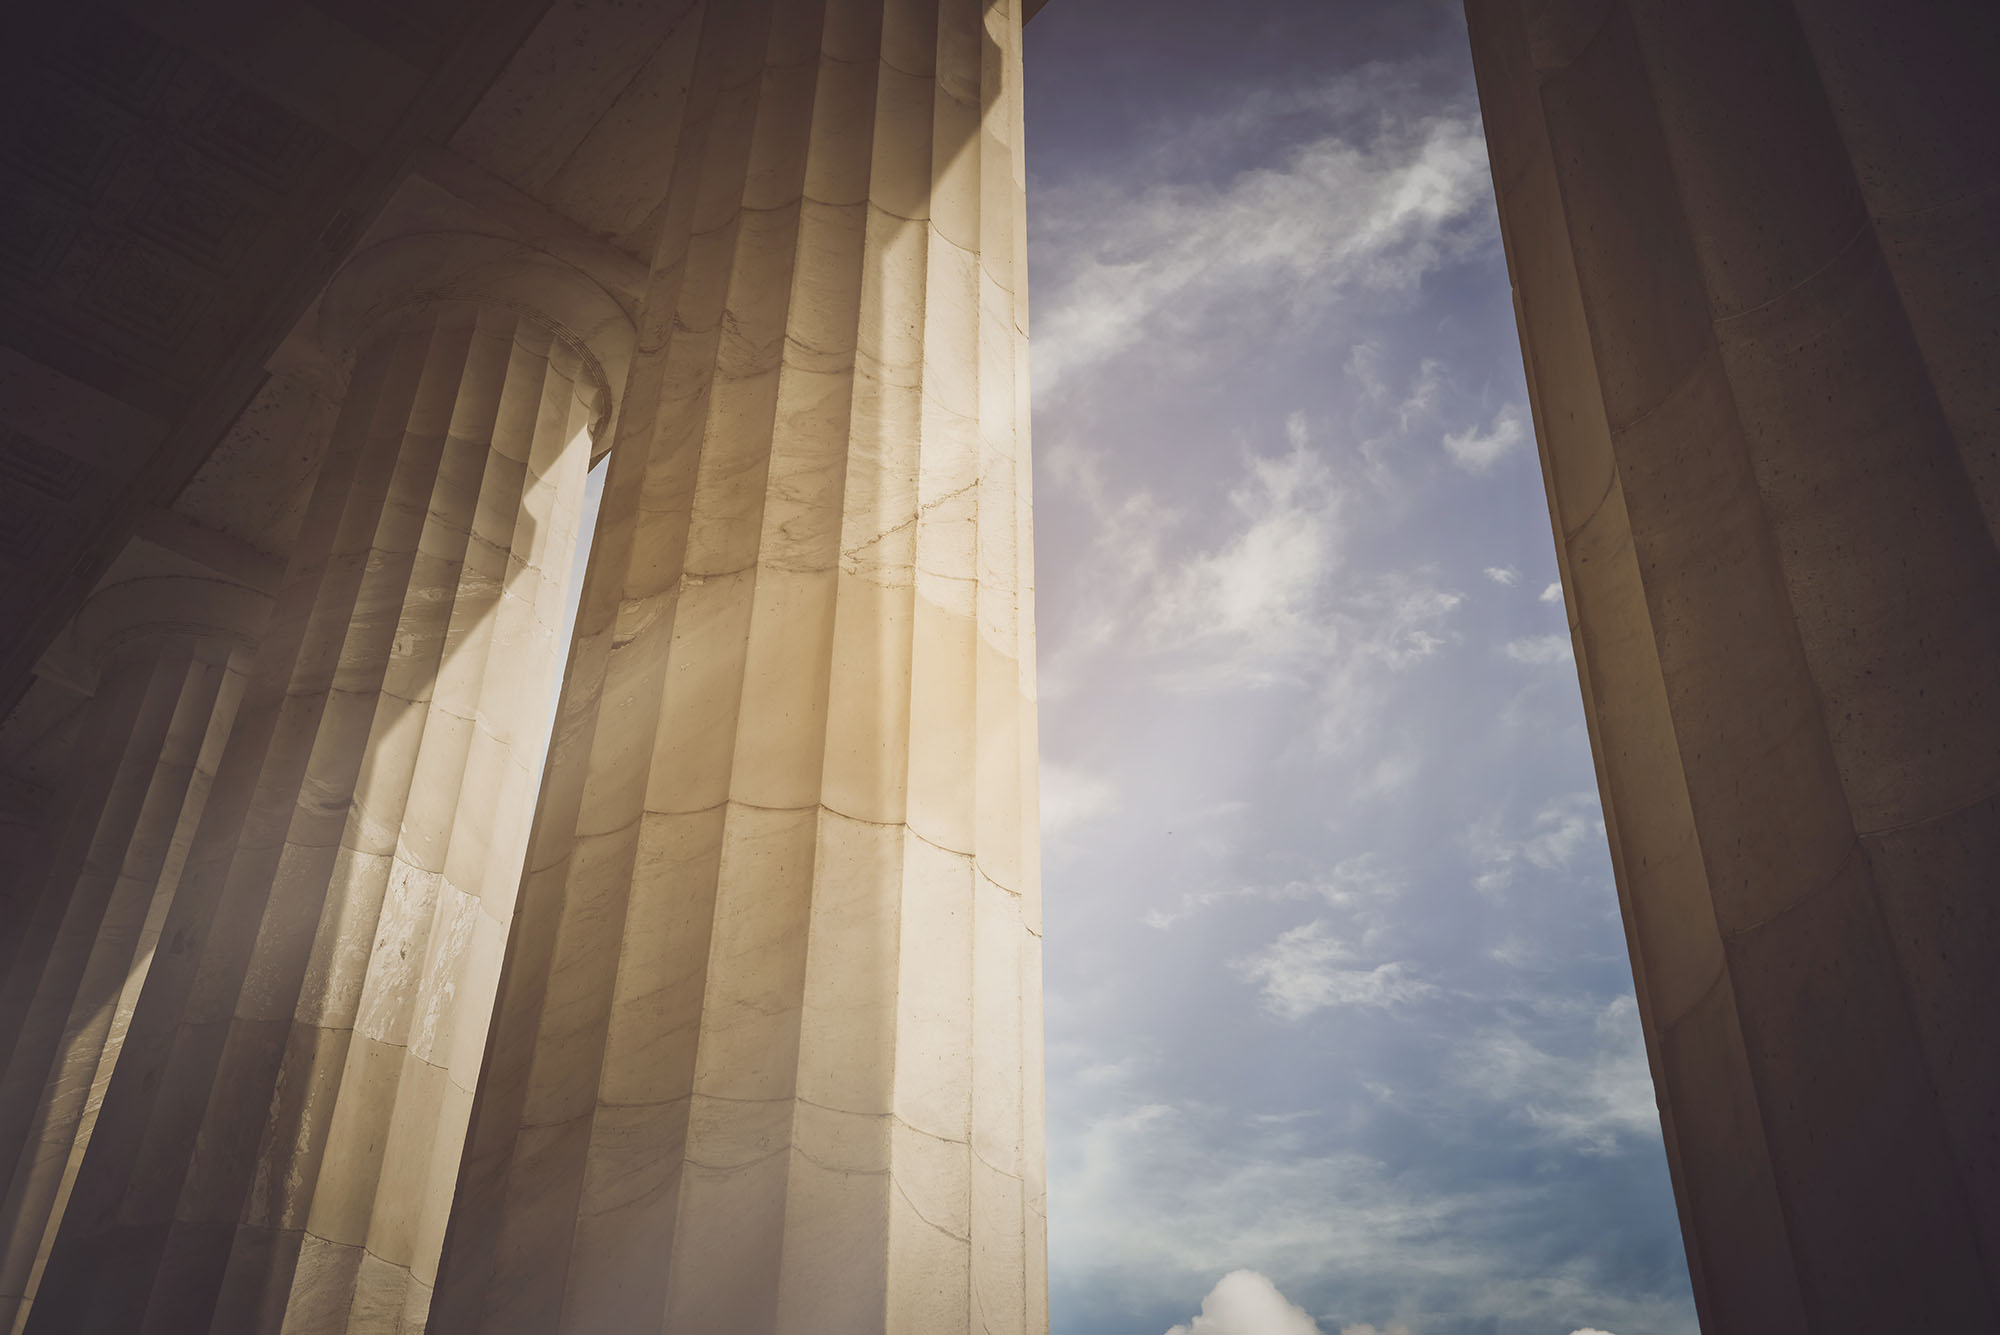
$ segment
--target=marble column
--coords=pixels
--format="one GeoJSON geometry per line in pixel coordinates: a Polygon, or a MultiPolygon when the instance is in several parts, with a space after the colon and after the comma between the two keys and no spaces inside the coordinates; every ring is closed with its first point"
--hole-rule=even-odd
{"type": "Polygon", "coordinates": [[[593,429],[606,409],[592,359],[567,335],[509,306],[430,300],[378,320],[365,340],[232,731],[53,1251],[28,1329],[37,1332],[395,1331],[421,1328],[519,872],[563,648],[557,641],[593,429]]]}
{"type": "Polygon", "coordinates": [[[20,1330],[110,1077],[242,693],[245,662],[269,607],[268,597],[225,580],[178,574],[154,574],[119,580],[98,591],[77,618],[91,644],[67,647],[98,680],[75,739],[72,775],[43,817],[43,855],[20,863],[25,872],[8,924],[11,963],[0,986],[0,1146],[8,1147],[0,1209],[0,1327],[20,1330]]]}
{"type": "Polygon", "coordinates": [[[1991,137],[2000,28],[1974,7],[1733,0],[1468,0],[1474,55],[1574,643],[1697,1305],[1709,1335],[2000,1327],[2000,917],[1990,888],[2000,837],[2000,556],[1994,545],[1993,331],[2000,326],[1992,221],[2000,168],[1991,137]]]}
{"type": "Polygon", "coordinates": [[[708,7],[637,355],[614,449],[568,678],[438,1285],[436,1332],[1000,1333],[1046,1330],[1039,931],[1019,13],[1003,0],[747,0],[708,7]]]}

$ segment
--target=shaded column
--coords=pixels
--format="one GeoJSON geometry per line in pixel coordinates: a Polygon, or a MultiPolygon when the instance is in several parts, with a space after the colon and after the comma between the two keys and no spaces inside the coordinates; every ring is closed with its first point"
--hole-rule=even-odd
{"type": "Polygon", "coordinates": [[[95,644],[85,653],[106,658],[75,743],[79,763],[42,821],[44,855],[21,861],[33,879],[23,887],[7,931],[17,949],[0,991],[0,1146],[9,1147],[0,1225],[0,1325],[21,1328],[123,1039],[242,693],[245,662],[269,606],[268,597],[220,579],[161,574],[124,580],[99,591],[77,618],[95,644]]]}
{"type": "Polygon", "coordinates": [[[1026,376],[1019,16],[1008,4],[961,0],[756,0],[708,7],[638,355],[612,456],[572,661],[439,1282],[436,1331],[1039,1332],[1047,1329],[1026,376]]]}
{"type": "Polygon", "coordinates": [[[522,855],[562,646],[556,643],[593,427],[606,408],[586,355],[532,316],[494,306],[443,301],[393,315],[363,346],[272,617],[171,908],[31,1319],[30,1331],[410,1330],[421,1326],[522,855]]]}
{"type": "MultiPolygon", "coordinates": [[[[1996,1322],[1995,1080],[2000,1078],[1999,936],[1989,890],[2000,776],[2000,567],[1985,514],[1966,378],[1941,374],[1991,338],[1994,289],[1960,293],[1959,332],[1911,299],[1910,263],[1892,260],[1877,168],[1849,150],[1874,115],[1857,96],[1836,116],[1820,58],[1789,3],[1615,0],[1549,5],[1477,0],[1467,5],[1531,393],[1647,1039],[1704,1328],[1717,1332],[1984,1328],[1996,1322]]],[[[1906,28],[1900,8],[1846,3],[1814,12],[1813,25],[1851,35],[1862,10],[1878,50],[1934,44],[1937,15],[1906,28]]],[[[1992,260],[1993,242],[1965,207],[1944,251],[1992,260]]]]}

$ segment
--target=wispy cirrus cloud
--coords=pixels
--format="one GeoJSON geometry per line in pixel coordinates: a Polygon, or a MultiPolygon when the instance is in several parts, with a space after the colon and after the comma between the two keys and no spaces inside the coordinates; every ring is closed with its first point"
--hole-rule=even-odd
{"type": "Polygon", "coordinates": [[[1462,841],[1475,867],[1474,887],[1485,892],[1505,890],[1523,868],[1549,873],[1566,872],[1585,850],[1602,850],[1606,831],[1598,796],[1593,792],[1576,792],[1547,800],[1537,810],[1525,830],[1510,831],[1499,814],[1490,812],[1471,825],[1462,841]]]}
{"type": "Polygon", "coordinates": [[[1146,924],[1162,931],[1211,908],[1249,902],[1283,903],[1317,901],[1339,917],[1351,935],[1372,946],[1386,924],[1395,900],[1404,888],[1404,880],[1371,852],[1346,858],[1317,875],[1280,882],[1238,885],[1182,894],[1172,908],[1157,907],[1145,916],[1146,924]]]}
{"type": "Polygon", "coordinates": [[[1526,415],[1517,403],[1501,405],[1485,427],[1475,424],[1443,437],[1444,449],[1453,463],[1465,471],[1477,474],[1487,473],[1503,460],[1517,453],[1524,453],[1530,439],[1526,415]]]}
{"type": "Polygon", "coordinates": [[[1566,1146],[1588,1155],[1613,1155],[1631,1143],[1656,1142],[1661,1134],[1659,1117],[1633,996],[1626,994],[1612,999],[1589,1016],[1587,1030],[1569,1045],[1541,1042],[1519,1027],[1492,1026],[1458,1044],[1452,1069],[1462,1088],[1501,1115],[1531,1127],[1544,1142],[1566,1146]]]}
{"type": "Polygon", "coordinates": [[[1549,665],[1573,661],[1574,652],[1570,636],[1564,632],[1512,638],[1500,645],[1500,653],[1512,662],[1528,665],[1549,665]]]}
{"type": "Polygon", "coordinates": [[[1406,74],[1387,68],[1369,78],[1250,98],[1227,114],[1188,128],[1178,144],[1161,144],[1130,177],[1070,185],[1051,192],[1049,210],[1065,222],[1053,235],[1036,239],[1054,276],[1038,297],[1032,368],[1038,400],[1060,393],[1083,372],[1138,348],[1194,351],[1238,341],[1246,323],[1307,325],[1347,293],[1407,291],[1438,265],[1490,240],[1483,208],[1490,189],[1483,132],[1472,108],[1415,113],[1406,74]],[[1220,183],[1186,166],[1212,167],[1220,148],[1266,136],[1273,122],[1304,114],[1322,126],[1321,132],[1220,183]]]}
{"type": "Polygon", "coordinates": [[[1238,974],[1259,987],[1265,1009],[1279,1018],[1296,1022],[1320,1010],[1349,1007],[1385,1008],[1417,1002],[1437,994],[1437,987],[1414,975],[1408,965],[1397,960],[1368,965],[1353,944],[1336,933],[1325,919],[1317,919],[1289,930],[1263,948],[1232,962],[1238,974]]]}
{"type": "Polygon", "coordinates": [[[1101,456],[1071,441],[1051,449],[1048,471],[1092,515],[1091,593],[1059,635],[1042,671],[1042,694],[1059,697],[1069,685],[1074,661],[1115,649],[1150,659],[1155,678],[1184,690],[1202,691],[1289,684],[1310,686],[1324,702],[1317,739],[1329,751],[1349,746],[1377,713],[1390,677],[1450,644],[1449,617],[1464,599],[1427,567],[1386,571],[1348,569],[1349,511],[1359,501],[1352,486],[1343,485],[1301,413],[1286,423],[1286,448],[1273,452],[1242,449],[1221,526],[1208,541],[1190,541],[1190,517],[1162,502],[1145,486],[1117,488],[1106,482],[1101,456]]]}
{"type": "Polygon", "coordinates": [[[1287,424],[1288,448],[1280,454],[1245,454],[1241,479],[1227,498],[1236,523],[1219,544],[1190,553],[1155,582],[1145,624],[1152,644],[1182,648],[1192,643],[1222,646],[1226,659],[1222,675],[1257,680],[1267,671],[1281,673],[1302,657],[1321,657],[1337,648],[1337,630],[1318,617],[1322,596],[1342,554],[1341,510],[1347,500],[1323,455],[1313,449],[1304,417],[1295,414],[1287,424]]]}
{"type": "MultiPolygon", "coordinates": [[[[1634,1016],[1613,1010],[1623,946],[1593,808],[1569,797],[1591,784],[1559,613],[1536,601],[1551,568],[1535,517],[1542,501],[1458,10],[1446,0],[1331,7],[1300,0],[1286,14],[1434,28],[1447,49],[1434,69],[1306,62],[1280,78],[1194,80],[1166,96],[1104,68],[1118,106],[1111,129],[1044,114],[1032,170],[1041,708],[1048,843],[1051,1260],[1056,1331],[1133,1335],[1553,1335],[1582,1328],[1694,1335],[1656,1140],[1646,1137],[1633,1077],[1634,1016]]],[[[1214,30],[1257,27],[1250,9],[1214,30]]]]}

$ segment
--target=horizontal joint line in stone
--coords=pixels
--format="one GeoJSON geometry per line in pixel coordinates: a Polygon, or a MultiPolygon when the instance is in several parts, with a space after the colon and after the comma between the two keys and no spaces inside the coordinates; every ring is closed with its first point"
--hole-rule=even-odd
{"type": "Polygon", "coordinates": [[[1822,264],[1757,305],[1723,316],[1713,318],[1712,324],[1718,328],[1763,311],[1808,286],[1835,266],[1873,227],[1873,219],[1864,215],[1863,220],[1846,240],[1842,242],[1822,264]]]}
{"type": "Polygon", "coordinates": [[[1726,956],[1719,965],[1714,974],[1684,1009],[1680,1015],[1660,1026],[1657,1032],[1661,1038],[1671,1035],[1700,1005],[1716,992],[1729,976],[1728,962],[1726,956]]]}
{"type": "Polygon", "coordinates": [[[1724,943],[1742,939],[1788,915],[1816,899],[1839,880],[1863,852],[1858,835],[1831,873],[1819,883],[1811,887],[1777,910],[1754,922],[1722,933],[1724,943]]]}
{"type": "Polygon", "coordinates": [[[401,1271],[412,1280],[419,1283],[424,1281],[417,1280],[412,1265],[391,1259],[364,1243],[346,1242],[317,1233],[308,1228],[296,1229],[273,1230],[285,1233],[298,1233],[305,1237],[310,1237],[332,1246],[360,1251],[395,1270],[401,1271]]]}
{"type": "Polygon", "coordinates": [[[683,1164],[713,1172],[732,1172],[755,1166],[787,1153],[795,1147],[788,1141],[772,1150],[749,1159],[731,1163],[710,1163],[695,1158],[691,1155],[683,1155],[683,1164]]]}
{"type": "Polygon", "coordinates": [[[2000,797],[2000,788],[1976,796],[1966,801],[1937,812],[1893,825],[1865,830],[1857,830],[1858,837],[1864,839],[1883,837],[1945,821],[1970,809],[2000,797]]]}
{"type": "Polygon", "coordinates": [[[1994,184],[1915,209],[1902,212],[1875,215],[1872,220],[1877,223],[1903,221],[1924,217],[1958,207],[1996,195],[2000,195],[2000,180],[1994,184]]]}

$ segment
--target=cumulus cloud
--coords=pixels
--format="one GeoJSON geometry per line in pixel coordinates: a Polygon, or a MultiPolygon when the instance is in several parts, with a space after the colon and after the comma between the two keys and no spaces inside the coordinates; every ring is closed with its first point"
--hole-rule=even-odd
{"type": "Polygon", "coordinates": [[[1509,403],[1502,406],[1484,429],[1475,423],[1459,432],[1446,434],[1443,439],[1444,448],[1454,464],[1468,472],[1482,475],[1522,446],[1528,435],[1525,415],[1518,404],[1509,403]]]}
{"type": "Polygon", "coordinates": [[[1611,1332],[1600,1330],[1591,1326],[1591,1328],[1580,1328],[1571,1332],[1571,1335],[1612,1335],[1611,1332]]]}
{"type": "Polygon", "coordinates": [[[1419,116],[1401,108],[1392,76],[1368,91],[1351,81],[1282,98],[1256,95],[1231,114],[1186,131],[1125,178],[1060,185],[1048,193],[1048,213],[1063,220],[1039,246],[1052,277],[1039,301],[1033,350],[1035,394],[1045,399],[1084,372],[1138,347],[1190,349],[1233,341],[1245,322],[1310,324],[1346,293],[1411,291],[1426,272],[1488,241],[1490,225],[1481,212],[1491,189],[1479,120],[1470,107],[1419,116]],[[1317,124],[1320,132],[1220,181],[1199,178],[1205,142],[1271,143],[1274,120],[1317,124]]]}
{"type": "Polygon", "coordinates": [[[1436,987],[1412,975],[1404,963],[1392,961],[1364,967],[1354,947],[1335,933],[1326,919],[1318,919],[1287,931],[1260,950],[1231,963],[1240,976],[1259,986],[1265,1008],[1279,1018],[1296,1021],[1324,1009],[1343,1007],[1387,1008],[1419,1001],[1436,994],[1436,987]]]}
{"type": "Polygon", "coordinates": [[[1562,604],[1564,600],[1563,590],[1560,582],[1552,582],[1545,587],[1538,596],[1538,600],[1545,603],[1562,604]]]}
{"type": "Polygon", "coordinates": [[[1503,587],[1512,587],[1519,583],[1522,573],[1512,565],[1504,567],[1487,566],[1483,573],[1488,580],[1503,587]]]}
{"type": "Polygon", "coordinates": [[[1189,1323],[1171,1327],[1165,1335],[1323,1335],[1320,1326],[1309,1314],[1286,1299],[1269,1278],[1253,1270],[1242,1269],[1226,1274],[1203,1300],[1201,1310],[1189,1323]]]}
{"type": "Polygon", "coordinates": [[[1573,648],[1570,636],[1564,632],[1510,639],[1500,646],[1500,652],[1512,662],[1531,665],[1548,665],[1573,661],[1573,648]]]}
{"type": "MultiPolygon", "coordinates": [[[[1683,1295],[1634,1289],[1587,1258],[1550,1266],[1545,1247],[1566,1216],[1547,1216],[1547,1185],[1535,1180],[1459,1174],[1443,1181],[1384,1162],[1329,1139],[1321,1117],[1264,1117],[1188,1101],[1141,1101],[1115,1104],[1083,1118],[1052,1144],[1051,1183],[1060,1187],[1061,1208],[1051,1212],[1051,1277],[1072,1302],[1086,1292],[1129,1313],[1225,1263],[1269,1275],[1311,1310],[1347,1324],[1373,1319],[1383,1335],[1393,1332],[1375,1313],[1394,1312],[1417,1293],[1445,1310],[1478,1311],[1509,1329],[1567,1331],[1581,1310],[1612,1324],[1667,1335],[1698,1335],[1683,1295]]],[[[1480,1104],[1473,1114],[1487,1130],[1522,1125],[1480,1104]]],[[[1208,1333],[1189,1320],[1189,1335],[1208,1333]]]]}

